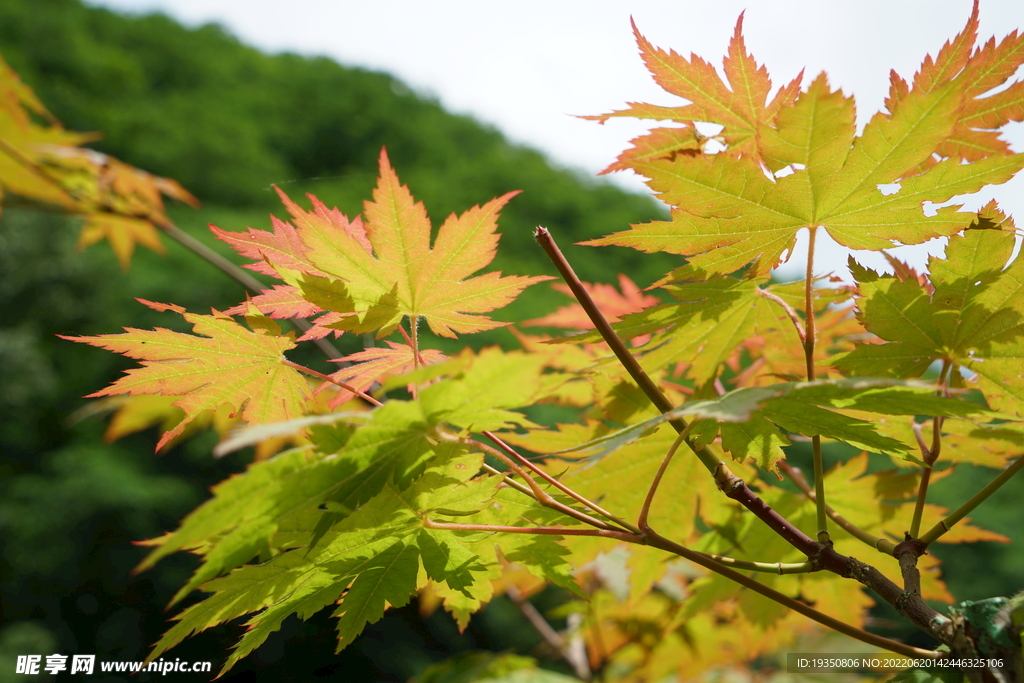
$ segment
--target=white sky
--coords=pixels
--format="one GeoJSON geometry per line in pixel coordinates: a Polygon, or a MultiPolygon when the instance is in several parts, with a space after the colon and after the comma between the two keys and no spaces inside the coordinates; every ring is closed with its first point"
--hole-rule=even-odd
{"type": "MultiPolygon", "coordinates": [[[[556,163],[594,174],[612,161],[631,139],[657,124],[617,119],[602,126],[573,116],[621,109],[627,100],[672,105],[679,101],[654,85],[639,59],[629,24],[630,16],[653,44],[685,54],[692,51],[719,66],[737,17],[745,9],[744,32],[750,52],[769,69],[777,86],[793,78],[802,67],[809,78],[826,69],[832,85],[856,95],[861,122],[882,106],[890,67],[910,78],[927,52],[933,54],[962,28],[971,10],[971,0],[864,0],[840,2],[821,0],[520,0],[514,3],[479,0],[359,0],[87,0],[91,4],[135,13],[162,11],[191,27],[216,21],[244,42],[266,51],[330,56],[341,63],[391,72],[417,91],[437,97],[446,108],[493,125],[513,140],[542,150],[556,163]]],[[[1019,0],[982,0],[980,40],[1024,26],[1024,3],[1019,0]]],[[[968,208],[976,208],[993,196],[1024,224],[1024,174],[989,194],[970,198],[968,208]]],[[[845,273],[845,251],[835,245],[821,245],[816,261],[822,269],[845,273]]],[[[612,181],[632,190],[647,190],[635,176],[618,172],[612,181]]],[[[1024,124],[1014,124],[1007,137],[1018,151],[1024,151],[1024,124]]],[[[925,249],[909,247],[894,251],[897,256],[922,264],[925,249]]],[[[857,254],[861,262],[881,269],[881,257],[857,254]]],[[[785,271],[796,278],[804,266],[794,259],[785,271]]]]}

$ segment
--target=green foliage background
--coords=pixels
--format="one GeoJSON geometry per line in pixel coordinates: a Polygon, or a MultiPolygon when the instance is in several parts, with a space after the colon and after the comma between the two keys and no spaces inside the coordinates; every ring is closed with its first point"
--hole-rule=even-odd
{"type": "MultiPolygon", "coordinates": [[[[177,179],[205,203],[199,211],[176,207],[170,213],[179,226],[230,257],[234,254],[208,236],[207,223],[231,230],[264,226],[280,205],[270,186],[276,183],[296,198],[309,191],[350,215],[358,213],[376,178],[376,156],[384,145],[401,177],[436,221],[513,189],[525,190],[505,209],[497,267],[511,274],[541,274],[551,270],[530,235],[539,222],[554,228],[563,244],[606,234],[663,215],[656,203],[552,166],[539,152],[510,144],[496,131],[465,116],[453,116],[387,74],[343,67],[325,58],[260,54],[213,25],[189,30],[164,16],[126,17],[68,0],[6,0],[0,4],[0,52],[69,129],[104,132],[94,147],[158,174],[177,179]]],[[[122,359],[56,339],[58,333],[95,334],[172,324],[164,317],[136,304],[131,296],[180,303],[195,311],[234,305],[242,296],[241,289],[173,243],[166,258],[142,251],[128,273],[121,273],[106,246],[76,253],[74,220],[8,208],[0,219],[0,552],[0,682],[13,671],[13,656],[37,647],[44,653],[95,653],[102,659],[139,659],[166,628],[163,606],[191,569],[189,558],[176,557],[137,577],[130,572],[144,554],[130,542],[162,534],[206,497],[206,488],[245,466],[243,457],[215,461],[209,456],[213,437],[198,438],[161,456],[152,455],[153,433],[135,435],[113,445],[101,443],[102,421],[92,418],[71,425],[66,418],[86,403],[80,397],[111,382],[126,365],[122,359]]],[[[260,674],[274,680],[402,680],[451,653],[476,648],[529,652],[540,641],[509,603],[498,600],[461,636],[443,613],[421,621],[414,607],[396,611],[371,628],[341,656],[333,656],[334,636],[326,617],[294,622],[231,672],[230,681],[260,674]]],[[[1024,557],[994,543],[944,549],[951,589],[966,600],[1019,590],[1024,557]]],[[[645,256],[632,250],[567,248],[583,279],[605,281],[621,270],[643,285],[675,264],[666,256],[645,256]]],[[[1013,536],[1019,516],[1012,504],[1024,490],[1008,486],[975,515],[984,526],[1013,536]]],[[[221,628],[188,641],[173,652],[184,659],[221,661],[236,634],[221,628]]],[[[537,286],[503,314],[506,319],[541,316],[562,302],[537,286]]],[[[981,472],[963,472],[935,487],[951,504],[986,479],[981,472]]],[[[509,343],[507,331],[483,336],[486,343],[509,343]]],[[[343,338],[338,346],[351,352],[359,340],[343,338]]],[[[324,369],[322,358],[302,361],[324,369]]]]}

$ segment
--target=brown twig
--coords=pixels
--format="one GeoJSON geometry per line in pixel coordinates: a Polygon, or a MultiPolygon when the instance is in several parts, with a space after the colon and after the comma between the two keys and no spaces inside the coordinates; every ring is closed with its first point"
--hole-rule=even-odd
{"type": "MultiPolygon", "coordinates": [[[[815,566],[858,581],[871,589],[919,627],[947,643],[950,637],[948,632],[949,619],[939,614],[918,597],[906,600],[902,589],[871,566],[840,554],[828,543],[816,542],[775,511],[728,469],[724,462],[707,447],[700,447],[690,439],[686,439],[687,444],[711,471],[719,488],[728,496],[752,512],[776,533],[807,556],[815,566]]],[[[615,333],[560,251],[546,228],[537,227],[535,238],[551,259],[578,301],[632,378],[661,412],[671,410],[673,406],[640,366],[622,341],[615,333]]],[[[674,552],[714,571],[728,571],[727,577],[775,600],[775,592],[766,593],[763,586],[698,554],[651,532],[645,536],[649,544],[674,552]]],[[[860,636],[849,633],[852,627],[828,618],[825,622],[817,618],[822,615],[802,604],[779,594],[779,601],[812,618],[863,640],[860,636]]],[[[901,654],[916,653],[908,656],[937,656],[931,653],[883,638],[884,644],[876,641],[879,637],[862,632],[873,640],[864,640],[901,654]]],[[[687,425],[684,420],[674,420],[669,423],[679,432],[685,431],[687,425]]],[[[815,502],[824,511],[824,500],[815,502]]],[[[813,335],[813,328],[808,328],[807,335],[813,335]]]]}

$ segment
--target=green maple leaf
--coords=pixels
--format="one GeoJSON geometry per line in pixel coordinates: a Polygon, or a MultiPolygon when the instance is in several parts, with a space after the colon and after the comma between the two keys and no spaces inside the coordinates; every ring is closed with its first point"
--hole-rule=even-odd
{"type": "Polygon", "coordinates": [[[291,518],[328,502],[334,519],[341,519],[387,486],[400,491],[409,486],[436,453],[427,439],[428,426],[418,405],[393,400],[372,414],[372,420],[354,431],[340,451],[332,457],[315,457],[304,451],[295,451],[252,465],[245,473],[231,477],[214,488],[214,497],[192,512],[178,530],[147,543],[159,546],[138,567],[145,570],[163,557],[183,548],[202,555],[203,562],[190,580],[174,597],[172,605],[204,582],[259,555],[269,555],[289,547],[277,530],[291,518]]]}
{"type": "Polygon", "coordinates": [[[431,385],[420,392],[420,401],[426,414],[432,419],[475,431],[496,430],[515,425],[527,426],[533,424],[522,415],[508,409],[532,405],[553,383],[566,381],[570,377],[563,375],[542,375],[544,360],[541,356],[516,351],[506,352],[492,346],[475,355],[467,350],[451,367],[460,369],[453,376],[431,385]]]}
{"type": "Polygon", "coordinates": [[[822,380],[810,382],[781,383],[765,387],[751,387],[734,390],[716,399],[691,401],[667,412],[598,437],[563,452],[585,452],[595,461],[651,433],[659,425],[677,417],[716,421],[722,425],[723,442],[728,440],[736,456],[753,456],[761,467],[771,468],[781,456],[781,446],[789,443],[779,429],[808,436],[819,436],[845,442],[858,448],[909,458],[909,447],[897,440],[879,432],[873,423],[835,411],[849,410],[894,415],[926,414],[952,417],[993,416],[991,412],[976,404],[935,396],[935,386],[896,380],[856,379],[822,380]]]}
{"type": "MultiPolygon", "coordinates": [[[[823,73],[793,101],[790,91],[765,105],[770,80],[750,59],[746,68],[736,71],[738,32],[725,67],[733,89],[727,89],[707,63],[654,49],[638,35],[643,56],[659,84],[693,104],[659,112],[636,106],[617,115],[674,119],[688,127],[701,120],[725,126],[720,138],[728,147],[722,153],[682,153],[637,155],[627,166],[648,178],[648,185],[673,207],[671,220],[632,226],[631,230],[588,242],[593,245],[614,244],[650,252],[665,251],[686,256],[689,264],[672,275],[673,279],[703,279],[748,267],[751,274],[763,274],[777,266],[792,249],[798,229],[823,227],[839,244],[855,249],[880,249],[954,234],[970,224],[971,215],[946,206],[930,216],[923,211],[924,202],[940,203],[1008,180],[1024,166],[1024,157],[1002,149],[974,155],[969,164],[942,146],[963,127],[964,101],[976,95],[968,86],[969,78],[944,76],[921,79],[890,103],[891,112],[876,114],[857,137],[853,99],[830,89],[823,73]],[[878,186],[896,184],[899,191],[885,195],[878,186]],[[932,156],[943,149],[949,154],[938,161],[932,156]]],[[[952,74],[985,68],[978,61],[993,58],[974,56],[952,74]]],[[[990,80],[1009,79],[1007,64],[986,70],[990,80]]],[[[1003,102],[999,115],[1006,119],[1014,105],[1003,102]]]]}
{"type": "Polygon", "coordinates": [[[990,204],[979,215],[969,230],[950,239],[944,258],[932,257],[930,265],[932,291],[913,280],[878,276],[865,268],[855,271],[859,280],[858,317],[868,331],[878,336],[883,343],[863,344],[836,359],[834,364],[846,373],[918,377],[936,360],[950,365],[948,375],[953,386],[963,386],[958,367],[976,373],[980,386],[993,409],[1020,414],[1024,397],[1024,353],[1020,349],[1021,324],[1024,320],[1024,262],[1018,257],[1006,266],[1014,245],[1013,224],[990,204]]]}
{"type": "MultiPolygon", "coordinates": [[[[458,445],[448,444],[433,466],[405,491],[389,485],[323,534],[318,529],[320,516],[316,510],[293,516],[283,533],[290,549],[262,564],[243,566],[202,586],[211,596],[176,616],[177,624],[164,635],[147,659],[151,662],[187,636],[248,613],[247,630],[221,673],[260,645],[291,613],[305,619],[326,606],[337,603],[339,650],[349,644],[368,623],[376,622],[387,608],[405,605],[420,586],[421,576],[471,597],[483,582],[489,586],[499,562],[489,534],[425,527],[424,519],[478,520],[479,513],[507,524],[521,514],[516,507],[494,504],[507,490],[497,488],[503,477],[489,476],[473,479],[482,464],[481,454],[465,454],[458,445]]],[[[556,560],[561,553],[550,539],[513,540],[506,550],[519,561],[533,564],[539,573],[569,576],[556,560]],[[539,551],[535,557],[524,549],[532,543],[539,551]]],[[[514,490],[529,509],[538,505],[514,490]]]]}

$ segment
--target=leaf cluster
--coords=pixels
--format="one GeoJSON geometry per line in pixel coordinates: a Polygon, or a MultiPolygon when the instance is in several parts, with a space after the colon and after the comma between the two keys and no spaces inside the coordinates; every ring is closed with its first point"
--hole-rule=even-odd
{"type": "MultiPolygon", "coordinates": [[[[184,418],[164,435],[161,447],[218,409],[249,425],[219,450],[291,436],[300,446],[257,462],[225,482],[173,532],[154,540],[143,569],[177,550],[195,553],[202,563],[174,601],[198,589],[210,595],[179,614],[150,660],[195,632],[244,616],[246,631],[224,669],[259,646],[292,613],[304,619],[331,605],[342,649],[366,626],[413,597],[448,610],[461,626],[499,591],[515,596],[548,581],[575,592],[586,661],[561,647],[577,671],[605,670],[626,681],[692,676],[709,666],[752,659],[810,629],[806,617],[877,647],[915,656],[944,656],[865,631],[867,607],[882,600],[957,655],[991,650],[956,613],[941,615],[926,600],[951,601],[928,545],[1007,539],[969,524],[967,515],[1022,466],[1006,445],[1021,442],[1021,302],[1013,223],[993,204],[976,213],[939,203],[1010,179],[1024,164],[996,134],[1020,116],[1024,87],[1014,82],[995,96],[982,96],[1008,82],[1024,59],[1024,41],[1015,34],[976,48],[977,6],[964,30],[908,81],[893,73],[887,105],[857,135],[853,98],[830,88],[824,73],[804,87],[800,77],[774,92],[766,70],[746,52],[740,17],[720,75],[707,61],[658,49],[635,30],[642,57],[658,84],[687,103],[673,108],[642,104],[598,117],[634,116],[675,122],[636,139],[608,170],[634,170],[672,209],[671,217],[588,242],[685,256],[687,264],[664,275],[648,295],[624,277],[619,290],[580,282],[545,228],[536,234],[577,303],[528,324],[576,330],[569,338],[515,333],[522,350],[483,349],[446,356],[430,344],[506,325],[488,316],[543,279],[486,272],[498,246],[497,219],[513,192],[445,219],[436,230],[381,151],[377,186],[354,219],[310,196],[310,211],[278,192],[292,220],[273,219],[273,231],[213,232],[278,284],[229,310],[200,316],[170,304],[142,303],[184,316],[195,335],[161,329],[75,338],[132,357],[143,364],[95,396],[170,396],[184,418]],[[891,276],[851,264],[855,286],[825,288],[814,263],[815,236],[823,231],[849,248],[877,250],[947,236],[946,252],[921,272],[894,260],[891,276]],[[999,464],[1004,472],[952,512],[928,501],[929,483],[950,475],[949,462],[999,464]],[[297,342],[362,334],[368,347],[340,359],[338,372],[322,374],[286,358],[297,342]],[[807,277],[798,283],[772,284],[769,273],[793,253],[798,230],[810,231],[807,277]],[[538,425],[521,411],[545,402],[578,416],[568,424],[538,425]],[[826,469],[822,453],[829,443],[847,444],[860,454],[826,469]],[[627,582],[617,594],[606,552],[619,546],[627,582]],[[810,481],[792,462],[797,444],[810,444],[810,481]],[[283,319],[312,319],[300,338],[277,325],[283,319]],[[894,469],[869,469],[872,454],[892,457],[894,469]]],[[[1006,655],[1019,658],[1019,627],[1004,627],[1006,655]]],[[[12,86],[23,110],[35,104],[12,86]]]]}

